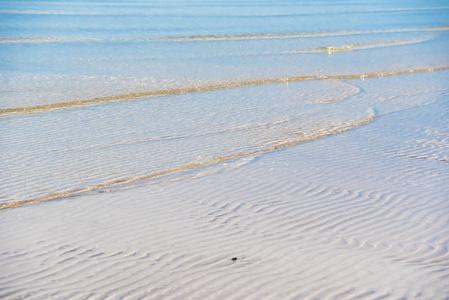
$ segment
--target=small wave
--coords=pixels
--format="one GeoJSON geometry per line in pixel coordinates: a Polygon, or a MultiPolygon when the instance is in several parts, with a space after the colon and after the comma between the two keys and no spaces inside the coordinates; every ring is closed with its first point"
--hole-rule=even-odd
{"type": "Polygon", "coordinates": [[[387,33],[416,32],[414,31],[434,31],[449,30],[449,25],[445,25],[443,26],[417,28],[396,29],[380,30],[371,30],[349,31],[312,32],[296,33],[280,33],[258,34],[241,34],[219,35],[209,35],[187,36],[178,36],[154,38],[145,39],[147,40],[180,41],[200,41],[223,40],[232,40],[255,39],[291,38],[323,37],[330,36],[355,35],[364,34],[387,33]]]}
{"type": "Polygon", "coordinates": [[[148,13],[144,11],[135,11],[115,13],[84,11],[51,11],[29,10],[0,10],[0,14],[11,14],[34,15],[59,15],[66,16],[64,15],[84,16],[82,15],[91,16],[161,16],[188,17],[212,17],[210,16],[219,17],[274,17],[295,16],[318,15],[350,14],[367,13],[399,12],[429,11],[430,10],[448,10],[449,7],[419,7],[417,8],[402,8],[357,10],[323,11],[280,13],[259,13],[253,14],[249,13],[237,14],[215,13],[208,13],[205,15],[198,12],[191,14],[184,14],[174,13],[166,14],[148,13]]]}
{"type": "Polygon", "coordinates": [[[298,139],[279,142],[273,145],[267,145],[265,148],[227,155],[210,159],[205,161],[176,167],[146,175],[127,178],[67,191],[52,193],[26,200],[17,201],[6,203],[0,205],[0,210],[20,207],[33,204],[91,194],[94,193],[109,192],[134,183],[147,181],[182,172],[201,168],[232,161],[243,158],[283,149],[289,147],[303,143],[312,141],[347,131],[368,124],[377,118],[376,114],[365,118],[355,119],[343,124],[333,126],[327,131],[318,130],[315,135],[310,136],[308,135],[298,139]]]}
{"type": "Polygon", "coordinates": [[[347,14],[368,13],[372,13],[395,12],[407,12],[435,10],[448,10],[449,7],[421,7],[419,8],[400,8],[382,9],[362,10],[334,11],[318,12],[320,11],[314,12],[302,12],[298,13],[294,12],[290,13],[270,13],[253,15],[251,14],[245,14],[233,15],[231,16],[252,17],[265,17],[286,16],[290,16],[313,15],[320,15],[343,14],[347,14]]]}
{"type": "Polygon", "coordinates": [[[11,115],[19,113],[30,113],[49,110],[76,107],[104,103],[132,100],[147,97],[151,97],[172,95],[207,91],[242,87],[247,86],[277,83],[284,83],[311,80],[326,80],[331,79],[335,80],[352,79],[362,79],[380,77],[401,75],[406,74],[427,72],[449,70],[449,66],[442,66],[444,67],[417,69],[399,70],[380,72],[361,74],[324,75],[310,75],[281,78],[263,79],[224,83],[220,84],[207,85],[181,88],[158,90],[145,92],[125,94],[113,96],[100,97],[83,100],[78,100],[74,101],[48,104],[35,106],[11,108],[0,109],[0,116],[11,115]]]}
{"type": "MultiPolygon", "coordinates": [[[[236,54],[221,54],[217,55],[211,54],[206,57],[231,57],[235,56],[239,57],[246,56],[271,55],[286,54],[295,54],[318,53],[328,53],[346,51],[361,50],[384,47],[398,46],[403,45],[416,44],[428,41],[434,38],[430,37],[426,38],[418,39],[408,39],[385,41],[381,42],[358,44],[353,44],[337,46],[318,47],[312,48],[308,48],[292,50],[281,51],[259,52],[236,54]]],[[[190,58],[197,58],[201,56],[187,56],[190,58]]],[[[155,57],[147,57],[144,59],[155,59],[155,57]]]]}
{"type": "Polygon", "coordinates": [[[408,93],[399,95],[395,95],[386,97],[383,97],[376,101],[381,102],[388,100],[398,98],[407,97],[421,95],[430,92],[430,91],[425,90],[427,91],[421,91],[412,93],[408,93]]]}
{"type": "Polygon", "coordinates": [[[354,44],[338,46],[319,47],[315,48],[310,48],[297,50],[281,51],[269,53],[272,54],[284,54],[305,53],[328,52],[326,53],[345,51],[362,50],[383,47],[395,46],[404,45],[415,44],[431,40],[428,38],[424,38],[422,39],[408,39],[388,41],[374,43],[354,44]]]}
{"type": "Polygon", "coordinates": [[[387,33],[417,32],[422,31],[445,31],[449,30],[449,25],[440,26],[416,28],[377,30],[343,31],[315,32],[291,33],[277,33],[255,34],[200,35],[184,36],[178,36],[131,38],[106,38],[61,37],[0,37],[0,43],[30,43],[53,42],[139,42],[162,41],[205,41],[228,40],[268,39],[301,38],[352,35],[368,34],[387,33]]]}

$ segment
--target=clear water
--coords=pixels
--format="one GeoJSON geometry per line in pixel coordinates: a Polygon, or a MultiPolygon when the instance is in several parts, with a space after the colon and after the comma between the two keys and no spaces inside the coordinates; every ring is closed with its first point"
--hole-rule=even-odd
{"type": "Polygon", "coordinates": [[[207,174],[242,165],[261,154],[356,128],[386,114],[439,101],[448,102],[449,32],[449,4],[445,1],[396,1],[389,3],[381,1],[139,1],[1,1],[0,6],[0,143],[1,150],[0,203],[6,207],[17,201],[22,204],[132,187],[164,180],[175,180],[207,174]]]}

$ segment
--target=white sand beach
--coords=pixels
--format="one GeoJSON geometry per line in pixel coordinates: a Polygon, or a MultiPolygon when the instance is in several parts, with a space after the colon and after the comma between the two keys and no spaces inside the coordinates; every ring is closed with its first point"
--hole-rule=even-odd
{"type": "Polygon", "coordinates": [[[0,299],[432,299],[449,300],[449,6],[445,0],[363,1],[232,1],[124,0],[108,1],[5,0],[0,2],[0,299]]]}
{"type": "Polygon", "coordinates": [[[449,187],[449,142],[448,119],[449,107],[446,101],[379,117],[370,124],[330,137],[257,156],[240,167],[197,178],[155,184],[130,190],[55,201],[2,211],[1,298],[140,299],[399,299],[447,299],[449,295],[449,187]]]}

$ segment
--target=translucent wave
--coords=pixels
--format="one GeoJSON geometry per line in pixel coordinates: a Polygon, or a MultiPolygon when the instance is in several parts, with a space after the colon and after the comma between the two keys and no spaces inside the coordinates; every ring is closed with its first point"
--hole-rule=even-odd
{"type": "MultiPolygon", "coordinates": [[[[414,39],[406,39],[385,41],[381,42],[367,43],[362,43],[345,45],[337,46],[317,47],[283,51],[257,52],[252,53],[232,54],[225,54],[217,55],[211,54],[210,57],[244,56],[270,55],[283,54],[292,54],[299,53],[297,54],[310,53],[328,53],[344,51],[363,50],[375,48],[396,46],[405,45],[416,44],[428,41],[433,38],[429,37],[428,38],[414,39]]],[[[190,58],[196,58],[201,56],[187,56],[190,58]]]]}
{"type": "Polygon", "coordinates": [[[272,54],[283,54],[304,53],[329,52],[327,53],[343,51],[361,50],[374,48],[385,47],[403,45],[414,44],[424,42],[430,40],[428,37],[424,39],[408,39],[388,41],[374,43],[354,44],[338,46],[321,47],[304,49],[286,51],[272,52],[272,54]]]}
{"type": "Polygon", "coordinates": [[[416,28],[392,29],[382,30],[369,30],[347,31],[317,32],[289,33],[246,34],[236,34],[214,35],[175,36],[139,38],[94,38],[72,37],[0,37],[0,43],[32,43],[55,42],[130,42],[165,41],[203,41],[226,40],[262,39],[285,38],[295,38],[318,37],[354,35],[366,34],[387,33],[417,32],[420,31],[445,31],[449,30],[449,25],[443,25],[445,26],[440,26],[416,28]]]}
{"type": "Polygon", "coordinates": [[[67,191],[52,193],[26,200],[8,202],[0,205],[0,210],[19,207],[55,200],[96,193],[113,191],[119,189],[127,188],[127,185],[133,185],[130,187],[137,187],[136,183],[141,182],[141,185],[154,184],[154,182],[147,183],[148,181],[170,175],[196,169],[236,160],[242,158],[282,149],[302,143],[312,141],[340,133],[368,124],[377,118],[376,114],[368,117],[349,120],[341,124],[336,124],[326,129],[319,129],[313,134],[308,134],[296,139],[290,139],[279,142],[273,145],[268,145],[264,148],[217,157],[204,161],[187,165],[179,166],[151,174],[140,176],[136,176],[95,185],[67,191]]]}
{"type": "Polygon", "coordinates": [[[204,41],[211,40],[229,40],[252,39],[261,39],[284,38],[291,38],[322,37],[331,36],[354,35],[362,34],[385,33],[399,33],[404,32],[427,31],[432,31],[449,30],[449,25],[445,25],[443,26],[417,28],[394,29],[380,30],[370,30],[348,31],[320,32],[289,33],[282,33],[260,34],[245,34],[223,35],[210,35],[188,36],[169,37],[153,38],[150,40],[163,40],[184,41],[195,40],[199,41],[204,40],[204,41]]]}
{"type": "Polygon", "coordinates": [[[216,84],[170,89],[156,90],[145,92],[124,94],[120,95],[94,98],[90,99],[48,104],[35,106],[11,108],[0,109],[0,117],[20,113],[30,113],[55,109],[69,108],[102,103],[131,100],[146,97],[151,97],[191,93],[248,86],[275,83],[284,83],[311,80],[323,80],[332,79],[336,80],[353,79],[361,79],[378,77],[402,75],[404,74],[430,72],[436,71],[449,70],[449,66],[443,66],[435,68],[411,69],[380,72],[361,74],[322,75],[311,75],[291,77],[253,80],[233,82],[229,82],[221,84],[216,84]]]}

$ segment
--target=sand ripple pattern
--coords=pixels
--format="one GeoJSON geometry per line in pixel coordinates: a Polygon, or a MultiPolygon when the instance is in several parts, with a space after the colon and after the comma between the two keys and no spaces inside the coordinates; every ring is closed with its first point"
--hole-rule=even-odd
{"type": "MultiPolygon", "coordinates": [[[[378,117],[434,102],[437,98],[448,94],[445,78],[446,70],[437,72],[403,72],[394,76],[373,76],[364,78],[300,80],[296,82],[258,84],[227,90],[213,90],[203,93],[196,93],[194,101],[191,93],[137,100],[130,102],[121,101],[104,105],[86,106],[78,109],[50,111],[46,114],[32,114],[27,118],[12,116],[0,119],[6,129],[11,121],[20,125],[2,133],[3,146],[2,165],[6,167],[0,182],[0,209],[15,208],[26,205],[90,194],[109,192],[170,181],[196,177],[221,171],[238,166],[244,161],[266,153],[337,134],[368,124],[378,117]],[[426,82],[430,77],[434,86],[430,89],[426,82]],[[379,80],[386,89],[378,90],[379,80]],[[133,114],[121,114],[124,109],[133,114]]],[[[447,161],[446,154],[439,149],[432,157],[441,162],[447,161]]],[[[444,146],[445,140],[438,143],[444,146]]]]}
{"type": "Polygon", "coordinates": [[[23,0],[1,2],[0,80],[0,299],[449,299],[449,55],[449,9],[445,0],[435,0],[425,6],[383,1],[327,1],[325,5],[311,1],[174,1],[65,1],[23,0]]]}
{"type": "Polygon", "coordinates": [[[116,194],[111,198],[100,196],[94,200],[90,197],[81,198],[76,202],[66,202],[62,212],[59,205],[46,206],[46,216],[33,216],[33,210],[22,210],[19,216],[11,210],[5,215],[10,221],[10,231],[2,234],[6,245],[0,257],[2,268],[0,297],[11,299],[28,295],[31,290],[34,298],[101,298],[105,296],[116,298],[177,299],[183,298],[270,299],[397,299],[401,298],[446,299],[449,295],[449,256],[448,245],[449,205],[447,201],[449,173],[446,165],[424,160],[411,166],[406,158],[387,154],[396,143],[384,143],[384,138],[407,144],[403,132],[417,127],[430,134],[448,134],[433,104],[426,109],[422,108],[384,116],[370,125],[338,136],[263,156],[244,168],[200,178],[190,182],[182,181],[147,187],[128,194],[132,200],[116,194]],[[22,249],[14,244],[14,239],[28,240],[34,241],[22,249]],[[85,216],[82,206],[98,212],[94,220],[85,216]],[[372,143],[366,144],[360,136],[371,136],[372,143]],[[437,133],[426,128],[440,128],[437,133]],[[367,173],[355,172],[362,167],[367,173]],[[39,222],[42,217],[51,222],[39,222]],[[58,284],[48,285],[49,280],[58,284]],[[61,218],[52,215],[63,214],[61,218]]]}

